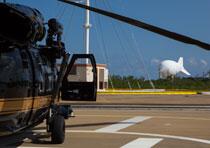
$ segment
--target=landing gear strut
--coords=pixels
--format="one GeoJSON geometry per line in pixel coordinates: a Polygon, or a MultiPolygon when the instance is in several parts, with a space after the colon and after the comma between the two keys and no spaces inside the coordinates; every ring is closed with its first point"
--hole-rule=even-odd
{"type": "Polygon", "coordinates": [[[71,107],[67,105],[60,106],[54,105],[55,106],[51,107],[47,120],[46,125],[47,123],[47,132],[51,133],[51,142],[54,144],[60,144],[64,142],[65,136],[65,119],[68,119],[69,115],[71,112],[71,107]]]}

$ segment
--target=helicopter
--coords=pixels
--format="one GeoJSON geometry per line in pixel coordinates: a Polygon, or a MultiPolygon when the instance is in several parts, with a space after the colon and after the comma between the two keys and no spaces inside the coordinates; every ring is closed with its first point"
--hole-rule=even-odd
{"type": "Polygon", "coordinates": [[[66,52],[64,43],[62,41],[63,26],[56,19],[52,18],[46,24],[42,15],[38,10],[24,5],[7,3],[0,3],[0,17],[2,21],[0,24],[0,66],[1,70],[0,75],[0,136],[6,136],[36,125],[46,119],[47,131],[51,133],[51,141],[56,144],[64,142],[65,132],[65,123],[64,119],[68,119],[71,109],[69,105],[59,105],[59,100],[61,95],[62,100],[74,100],[78,101],[82,100],[91,101],[96,101],[97,75],[95,57],[91,54],[73,54],[70,61],[70,54],[66,52]],[[74,82],[68,83],[68,75],[75,62],[79,59],[89,59],[93,66],[93,82],[74,82]],[[47,32],[46,43],[45,45],[37,45],[37,42],[42,40],[47,32]],[[56,60],[62,60],[59,70],[57,67],[56,60]],[[45,25],[48,25],[48,30],[46,31],[45,25]]]}
{"type": "MultiPolygon", "coordinates": [[[[75,54],[71,55],[65,51],[65,45],[62,41],[63,26],[57,20],[52,18],[46,24],[42,15],[37,9],[18,4],[4,3],[0,3],[0,17],[2,21],[0,24],[0,86],[0,136],[10,135],[37,125],[46,120],[46,131],[51,133],[51,141],[56,144],[64,142],[65,134],[65,119],[68,119],[69,115],[72,111],[70,105],[61,105],[59,100],[72,101],[96,101],[97,87],[97,77],[96,62],[93,54],[75,54]],[[70,72],[75,63],[79,59],[89,59],[92,66],[93,78],[93,82],[72,82],[68,81],[70,72]],[[44,45],[37,45],[37,42],[43,40],[47,31],[46,44],[44,45]],[[56,59],[62,60],[59,68],[57,68],[56,59]],[[48,29],[44,26],[48,24],[48,29]]],[[[65,0],[58,0],[58,1],[69,4],[101,14],[129,24],[181,42],[198,46],[206,50],[210,50],[210,44],[202,42],[196,39],[160,28],[135,19],[100,9],[84,5],[73,1],[65,0]]]]}

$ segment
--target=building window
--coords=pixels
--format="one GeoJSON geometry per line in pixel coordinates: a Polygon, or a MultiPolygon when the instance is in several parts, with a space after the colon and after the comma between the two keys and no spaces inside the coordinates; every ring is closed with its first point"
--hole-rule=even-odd
{"type": "Polygon", "coordinates": [[[104,69],[99,69],[99,81],[104,81],[104,69]]]}
{"type": "Polygon", "coordinates": [[[99,82],[99,89],[103,89],[104,87],[103,86],[104,82],[99,82]]]}

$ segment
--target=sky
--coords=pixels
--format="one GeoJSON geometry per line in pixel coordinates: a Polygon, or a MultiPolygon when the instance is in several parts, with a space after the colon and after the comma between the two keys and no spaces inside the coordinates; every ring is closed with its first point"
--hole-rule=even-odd
{"type": "MultiPolygon", "coordinates": [[[[210,70],[210,51],[206,51],[196,46],[184,44],[138,28],[91,12],[91,19],[90,46],[91,53],[94,53],[97,63],[104,63],[108,65],[110,74],[127,75],[133,75],[137,77],[142,77],[153,79],[157,79],[159,75],[158,72],[159,63],[164,60],[167,59],[178,61],[179,57],[184,57],[184,67],[191,73],[193,77],[197,76],[201,76],[205,73],[210,70]]],[[[92,6],[107,10],[140,20],[153,25],[186,35],[205,42],[210,43],[210,0],[204,0],[200,1],[196,0],[176,0],[172,1],[166,0],[96,0],[90,0],[92,6]]],[[[66,45],[66,48],[69,53],[84,53],[84,16],[85,14],[83,9],[78,8],[53,0],[6,0],[9,2],[24,4],[37,9],[42,13],[46,21],[51,18],[56,18],[64,25],[64,33],[63,38],[66,45]]]]}

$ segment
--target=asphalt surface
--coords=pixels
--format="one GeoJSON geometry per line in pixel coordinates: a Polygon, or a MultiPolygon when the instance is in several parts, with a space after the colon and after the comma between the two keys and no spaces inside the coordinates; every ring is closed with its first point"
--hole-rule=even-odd
{"type": "Polygon", "coordinates": [[[117,105],[209,105],[210,107],[210,95],[98,95],[97,97],[97,101],[95,102],[62,102],[65,103],[70,103],[74,105],[75,105],[82,104],[80,105],[89,104],[98,104],[102,105],[106,104],[117,105]]]}
{"type": "MultiPolygon", "coordinates": [[[[113,105],[113,108],[93,108],[79,107],[74,109],[74,113],[76,117],[66,120],[66,138],[64,144],[55,145],[50,143],[50,135],[45,132],[45,123],[41,124],[33,129],[20,134],[9,137],[5,139],[1,139],[1,147],[17,147],[21,148],[42,147],[61,147],[84,148],[140,148],[147,148],[151,147],[156,148],[178,148],[182,147],[199,148],[210,148],[210,110],[206,109],[185,109],[187,108],[178,109],[150,108],[146,109],[142,108],[133,109],[127,108],[116,108],[120,105],[124,105],[128,103],[127,98],[130,96],[121,96],[121,102],[117,102],[118,96],[111,98],[103,98],[107,101],[99,100],[94,104],[97,106],[104,104],[113,105]],[[125,102],[123,102],[124,98],[125,102]]],[[[146,101],[149,97],[149,102],[154,99],[167,100],[173,99],[175,102],[176,96],[165,96],[153,98],[152,96],[146,96],[145,98],[134,96],[129,98],[131,98],[128,106],[136,103],[136,104],[141,105],[141,98],[146,101]]],[[[193,105],[190,101],[194,100],[193,106],[194,105],[198,104],[202,106],[206,105],[199,101],[203,99],[208,102],[210,97],[210,96],[177,96],[177,100],[181,100],[181,97],[189,99],[189,102],[185,101],[185,106],[189,104],[189,106],[193,105]]],[[[143,105],[147,104],[148,106],[149,103],[144,101],[143,105]]],[[[158,101],[163,105],[164,107],[164,102],[158,101]]],[[[93,103],[87,102],[84,104],[91,104],[93,103]]],[[[168,104],[174,105],[169,102],[165,103],[168,104]]],[[[82,104],[76,103],[74,105],[80,105],[82,104]]],[[[175,103],[176,105],[180,103],[175,103]]]]}

